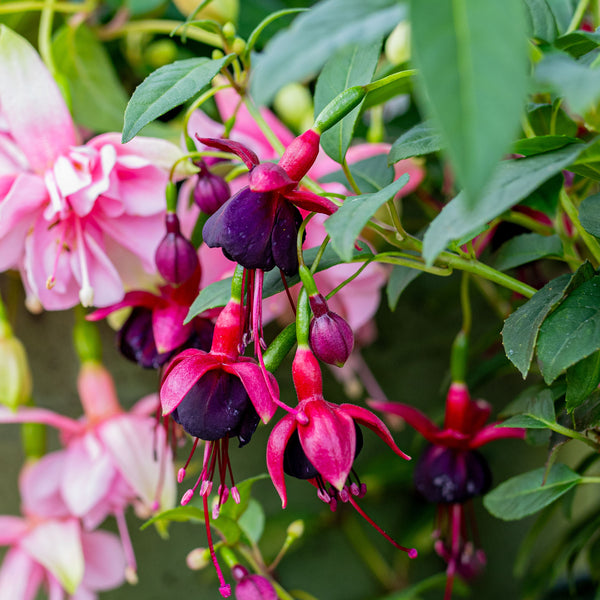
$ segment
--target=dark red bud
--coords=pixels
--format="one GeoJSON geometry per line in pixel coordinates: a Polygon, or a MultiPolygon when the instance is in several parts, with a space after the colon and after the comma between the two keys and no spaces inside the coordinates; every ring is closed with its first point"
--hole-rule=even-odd
{"type": "Polygon", "coordinates": [[[203,213],[211,215],[217,211],[231,196],[231,192],[228,183],[221,177],[212,173],[207,169],[203,169],[198,176],[197,182],[193,192],[194,201],[203,213]]]}
{"type": "Polygon", "coordinates": [[[309,335],[310,346],[317,358],[323,362],[340,367],[346,362],[353,348],[354,342],[352,330],[346,321],[339,315],[329,310],[324,298],[319,294],[309,298],[310,303],[314,316],[310,324],[309,335]]]}
{"type": "Polygon", "coordinates": [[[312,129],[308,129],[305,133],[294,139],[286,149],[282,157],[279,162],[279,166],[283,168],[291,179],[295,181],[300,181],[306,174],[313,164],[317,157],[319,151],[320,135],[312,129]]]}
{"type": "Polygon", "coordinates": [[[155,260],[158,271],[163,278],[169,283],[175,285],[179,285],[191,277],[199,267],[199,262],[195,247],[181,234],[179,220],[175,213],[167,212],[165,219],[167,233],[157,248],[155,256],[155,260]]]}

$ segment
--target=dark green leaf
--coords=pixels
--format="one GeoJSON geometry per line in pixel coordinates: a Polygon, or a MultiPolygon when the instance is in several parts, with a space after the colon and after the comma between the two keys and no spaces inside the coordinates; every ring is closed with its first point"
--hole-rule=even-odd
{"type": "Polygon", "coordinates": [[[573,162],[586,147],[581,144],[574,144],[558,150],[526,158],[505,161],[501,163],[481,200],[472,208],[462,193],[452,200],[432,222],[424,237],[423,256],[430,265],[451,240],[458,239],[488,222],[521,201],[547,180],[573,162]]]}
{"type": "Polygon", "coordinates": [[[325,62],[336,50],[345,46],[355,39],[367,44],[392,30],[395,25],[405,17],[406,9],[396,0],[323,0],[312,7],[310,11],[297,17],[290,28],[274,36],[257,62],[251,82],[253,98],[260,104],[268,104],[279,89],[288,83],[305,79],[316,74],[325,62]]]}
{"type": "Polygon", "coordinates": [[[569,170],[597,181],[600,181],[600,139],[597,138],[592,144],[579,155],[574,164],[569,167],[569,170]]]}
{"type": "Polygon", "coordinates": [[[572,56],[576,58],[592,51],[600,45],[600,34],[595,32],[580,31],[576,31],[560,37],[554,41],[554,46],[559,49],[567,52],[572,56]]]}
{"type": "Polygon", "coordinates": [[[579,219],[584,229],[589,233],[600,238],[600,194],[595,194],[584,199],[579,208],[579,219]]]}
{"type": "Polygon", "coordinates": [[[546,236],[533,233],[516,236],[507,241],[498,251],[495,258],[494,267],[499,270],[503,271],[549,256],[561,257],[562,253],[562,243],[558,235],[546,236]]]}
{"type": "Polygon", "coordinates": [[[556,217],[559,203],[559,196],[564,184],[564,177],[562,172],[552,177],[531,193],[527,198],[522,201],[522,205],[541,211],[552,219],[556,217]]]}
{"type": "Polygon", "coordinates": [[[422,273],[422,271],[399,265],[395,265],[390,275],[387,286],[386,291],[388,303],[390,310],[395,310],[400,296],[407,286],[422,273]]]}
{"type": "Polygon", "coordinates": [[[568,387],[567,386],[566,402],[567,410],[570,412],[582,404],[597,388],[600,381],[600,351],[595,353],[580,361],[568,369],[566,375],[568,387]]]}
{"type": "Polygon", "coordinates": [[[559,34],[561,35],[565,33],[569,27],[574,14],[577,0],[546,0],[554,16],[558,29],[559,34]]]}
{"type": "Polygon", "coordinates": [[[521,0],[505,0],[501,2],[483,2],[479,0],[411,0],[411,11],[413,54],[424,92],[422,96],[424,112],[433,117],[438,126],[458,180],[461,184],[471,206],[478,201],[498,162],[507,151],[517,131],[527,84],[527,66],[526,23],[521,0]]]}
{"type": "Polygon", "coordinates": [[[558,149],[570,144],[579,142],[578,138],[562,135],[547,135],[543,136],[538,136],[531,138],[526,138],[519,140],[513,144],[512,151],[517,154],[521,154],[526,156],[530,156],[558,149]]]}
{"type": "Polygon", "coordinates": [[[81,25],[75,29],[66,25],[60,29],[53,40],[52,50],[57,69],[68,79],[74,120],[79,124],[96,132],[120,131],[123,124],[123,115],[127,102],[127,95],[116,74],[107,52],[87,27],[81,25]]]}
{"type": "Polygon", "coordinates": [[[497,517],[506,520],[516,520],[535,513],[547,506],[559,498],[573,487],[580,481],[581,477],[564,464],[560,463],[553,465],[544,483],[545,468],[540,468],[512,478],[501,484],[484,497],[484,504],[488,511],[497,517]]]}
{"type": "MultiPolygon", "coordinates": [[[[358,85],[364,85],[370,82],[375,71],[381,50],[381,38],[372,42],[355,44],[342,48],[328,60],[318,78],[315,90],[314,101],[315,107],[314,112],[317,116],[327,104],[346,89],[358,85]]],[[[322,134],[321,139],[321,145],[326,154],[338,163],[342,163],[354,134],[354,129],[361,110],[361,104],[354,109],[339,122],[322,134]]]]}
{"type": "Polygon", "coordinates": [[[596,390],[579,406],[573,411],[572,416],[574,422],[570,425],[576,430],[582,433],[585,433],[590,430],[598,428],[600,425],[600,391],[596,390]]]}
{"type": "Polygon", "coordinates": [[[362,230],[378,208],[397,194],[408,181],[408,174],[404,174],[398,179],[378,192],[359,196],[349,196],[340,208],[325,221],[325,229],[330,236],[332,245],[342,260],[351,261],[353,254],[354,243],[362,230]]]}
{"type": "Polygon", "coordinates": [[[520,427],[532,429],[540,429],[547,428],[549,424],[556,423],[556,418],[552,393],[548,388],[539,393],[536,397],[529,400],[523,412],[508,419],[501,423],[498,427],[520,427]]]}
{"type": "Polygon", "coordinates": [[[525,0],[526,11],[526,15],[529,21],[529,27],[530,37],[546,42],[552,42],[556,37],[558,33],[554,16],[546,0],[525,0]]]}
{"type": "Polygon", "coordinates": [[[566,100],[568,106],[575,112],[582,115],[594,107],[600,99],[600,70],[590,68],[578,62],[567,54],[556,54],[547,55],[538,63],[535,73],[535,77],[539,84],[555,92],[566,100]]]}
{"type": "Polygon", "coordinates": [[[155,71],[136,88],[127,106],[122,138],[123,144],[130,140],[146,125],[173,108],[185,102],[194,96],[210,83],[217,73],[232,60],[233,54],[217,60],[211,60],[207,58],[194,58],[178,61],[160,68],[155,71]]]}
{"type": "Polygon", "coordinates": [[[278,19],[282,17],[303,12],[308,9],[300,8],[295,8],[291,9],[283,9],[272,13],[264,17],[262,21],[256,26],[248,38],[248,40],[245,52],[246,54],[254,48],[258,39],[266,27],[278,19]]]}
{"type": "Polygon", "coordinates": [[[546,104],[540,105],[531,105],[528,110],[528,119],[537,136],[554,135],[563,135],[573,137],[577,136],[578,127],[576,123],[569,117],[563,109],[554,105],[546,104]]]}
{"type": "Polygon", "coordinates": [[[430,122],[424,122],[415,126],[400,136],[393,144],[389,154],[389,165],[404,159],[416,156],[420,156],[442,150],[442,138],[430,122]]]}
{"type": "MultiPolygon", "coordinates": [[[[394,178],[394,172],[393,168],[388,166],[386,155],[382,154],[354,163],[348,167],[357,185],[363,193],[372,193],[380,190],[391,183],[394,178]]],[[[318,180],[321,183],[338,182],[349,188],[350,186],[343,169],[326,175],[318,180]]]]}
{"type": "Polygon", "coordinates": [[[253,498],[251,498],[246,509],[238,520],[238,525],[249,540],[256,544],[259,542],[264,530],[265,520],[265,513],[260,503],[253,498]]]}
{"type": "Polygon", "coordinates": [[[543,375],[546,382],[550,383],[570,366],[600,349],[600,276],[596,276],[570,293],[567,297],[542,324],[539,331],[539,338],[537,346],[537,353],[543,375]]]}

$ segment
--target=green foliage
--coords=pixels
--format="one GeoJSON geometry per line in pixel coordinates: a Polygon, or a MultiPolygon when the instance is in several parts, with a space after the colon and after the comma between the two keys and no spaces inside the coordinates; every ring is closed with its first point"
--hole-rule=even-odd
{"type": "Polygon", "coordinates": [[[495,257],[494,265],[496,269],[503,271],[546,257],[562,257],[562,243],[560,239],[557,235],[545,236],[538,234],[532,233],[530,234],[523,234],[510,239],[501,247],[495,257]]]}
{"type": "Polygon", "coordinates": [[[442,138],[433,125],[429,122],[424,122],[416,125],[404,133],[393,143],[389,156],[389,163],[392,164],[400,160],[416,156],[419,156],[440,151],[443,146],[442,138]]]}

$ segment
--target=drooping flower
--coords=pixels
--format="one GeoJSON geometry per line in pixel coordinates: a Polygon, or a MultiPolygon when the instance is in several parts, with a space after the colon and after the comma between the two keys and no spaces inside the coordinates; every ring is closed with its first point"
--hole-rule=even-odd
{"type": "MultiPolygon", "coordinates": [[[[58,503],[56,516],[65,516],[60,512],[62,506],[66,506],[70,515],[81,519],[86,529],[94,529],[109,515],[114,515],[118,524],[127,561],[129,579],[134,580],[136,568],[135,558],[127,530],[124,513],[127,506],[132,505],[144,515],[173,506],[175,489],[171,454],[163,429],[155,427],[155,419],[148,415],[157,409],[158,401],[156,395],[143,399],[129,412],[124,412],[118,401],[112,377],[100,364],[84,362],[78,380],[78,388],[85,416],[82,420],[71,419],[42,408],[22,408],[15,412],[0,407],[0,423],[43,423],[56,428],[60,433],[64,449],[45,456],[40,462],[45,472],[51,473],[58,486],[58,496],[52,496],[58,503]]],[[[35,486],[30,495],[31,501],[39,495],[37,503],[44,504],[49,512],[53,505],[43,487],[35,486]]]]}
{"type": "Polygon", "coordinates": [[[445,600],[449,600],[452,593],[453,579],[456,574],[467,580],[479,574],[485,566],[485,553],[468,538],[468,522],[465,504],[473,498],[485,493],[491,485],[491,474],[485,459],[476,449],[496,439],[509,438],[525,438],[525,430],[520,428],[496,427],[497,423],[486,424],[492,407],[483,400],[472,401],[465,383],[452,382],[447,396],[444,427],[440,428],[416,408],[406,404],[377,401],[369,401],[370,406],[385,413],[401,417],[429,442],[415,469],[415,484],[420,493],[430,502],[438,504],[438,525],[436,529],[434,549],[447,564],[447,582],[445,600]]]}
{"type": "Polygon", "coordinates": [[[296,414],[287,414],[274,428],[269,438],[267,449],[267,465],[270,476],[285,508],[287,501],[287,496],[284,473],[310,481],[317,489],[318,497],[329,504],[334,511],[339,501],[348,502],[397,548],[407,551],[411,559],[417,555],[416,550],[402,547],[372,521],[357,504],[354,497],[362,497],[366,492],[366,486],[359,479],[351,466],[362,446],[362,434],[358,425],[366,427],[375,433],[398,455],[405,459],[410,459],[395,443],[389,431],[382,421],[367,409],[351,404],[338,405],[327,401],[323,397],[321,372],[317,359],[307,346],[300,343],[293,362],[293,379],[299,401],[296,414]]]}
{"type": "Polygon", "coordinates": [[[175,146],[163,140],[139,137],[125,145],[120,143],[120,133],[103,134],[82,145],[66,105],[55,82],[32,46],[23,38],[4,26],[0,26],[0,113],[7,129],[0,139],[0,270],[15,268],[20,270],[30,304],[40,303],[45,309],[56,310],[69,308],[77,304],[104,306],[120,301],[124,293],[124,284],[135,284],[140,267],[150,273],[155,273],[154,254],[163,234],[164,196],[168,170],[182,154],[175,146]]]}

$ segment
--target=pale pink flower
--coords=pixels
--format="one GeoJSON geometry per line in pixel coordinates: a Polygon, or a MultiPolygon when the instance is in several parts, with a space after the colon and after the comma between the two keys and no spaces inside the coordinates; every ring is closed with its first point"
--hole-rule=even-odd
{"type": "Polygon", "coordinates": [[[43,461],[24,467],[20,477],[19,484],[22,500],[23,517],[0,516],[0,545],[9,547],[0,569],[0,600],[34,600],[40,589],[44,589],[52,600],[63,600],[68,593],[70,600],[92,600],[97,597],[96,592],[112,589],[121,585],[125,578],[125,557],[117,536],[103,531],[85,531],[77,518],[69,514],[68,506],[61,502],[58,479],[54,477],[54,471],[46,469],[43,461]]]}
{"type": "Polygon", "coordinates": [[[165,189],[168,169],[182,154],[175,146],[163,140],[139,137],[125,145],[120,143],[120,135],[116,133],[103,134],[82,145],[68,109],[56,84],[35,50],[25,39],[4,26],[0,26],[0,270],[19,268],[31,304],[40,303],[44,308],[54,310],[69,308],[77,304],[104,306],[118,302],[124,295],[124,285],[132,285],[141,267],[149,273],[155,273],[154,253],[164,233],[165,189]]]}
{"type": "Polygon", "coordinates": [[[80,519],[87,530],[95,529],[108,515],[115,515],[128,563],[128,577],[135,580],[135,559],[125,521],[125,509],[132,503],[140,515],[146,517],[154,511],[173,507],[175,499],[175,484],[171,453],[166,443],[164,431],[149,414],[158,408],[157,394],[143,399],[128,412],[123,411],[117,399],[113,381],[108,372],[98,363],[84,363],[79,377],[78,387],[85,415],[81,420],[74,420],[42,408],[22,408],[14,413],[0,407],[0,423],[29,422],[45,423],[59,430],[64,449],[47,455],[39,461],[45,471],[59,485],[50,492],[41,485],[36,485],[28,498],[32,505],[44,505],[47,514],[57,517],[72,516],[80,519]]]}

